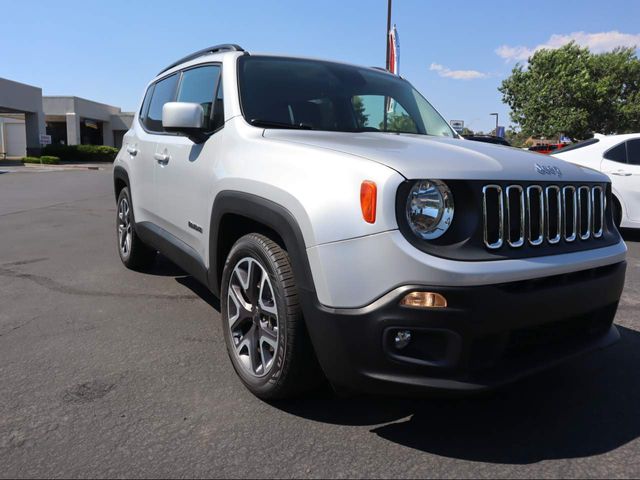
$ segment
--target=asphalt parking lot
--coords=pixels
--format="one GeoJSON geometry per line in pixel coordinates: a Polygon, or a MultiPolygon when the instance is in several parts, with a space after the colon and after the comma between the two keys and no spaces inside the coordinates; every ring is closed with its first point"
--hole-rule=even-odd
{"type": "Polygon", "coordinates": [[[219,323],[218,300],[162,257],[146,275],[128,271],[119,262],[115,240],[115,210],[110,171],[23,172],[0,174],[0,477],[192,477],[196,476],[253,477],[636,477],[640,475],[640,237],[626,234],[629,248],[627,283],[616,321],[623,337],[618,344],[485,396],[461,399],[397,399],[358,397],[342,399],[325,392],[291,402],[271,404],[260,401],[246,391],[234,373],[226,353],[219,323]]]}

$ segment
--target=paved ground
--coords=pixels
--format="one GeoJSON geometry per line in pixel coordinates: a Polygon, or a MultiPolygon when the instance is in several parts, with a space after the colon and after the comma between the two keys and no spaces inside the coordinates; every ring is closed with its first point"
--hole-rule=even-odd
{"type": "Polygon", "coordinates": [[[305,400],[271,405],[253,398],[238,381],[226,356],[219,323],[218,302],[167,261],[160,261],[152,272],[143,275],[125,270],[118,261],[114,237],[114,203],[107,170],[0,174],[0,477],[112,477],[133,476],[330,477],[638,477],[640,466],[640,242],[629,239],[630,257],[626,290],[617,319],[623,340],[609,350],[577,360],[486,397],[460,400],[337,399],[326,393],[305,400]]]}

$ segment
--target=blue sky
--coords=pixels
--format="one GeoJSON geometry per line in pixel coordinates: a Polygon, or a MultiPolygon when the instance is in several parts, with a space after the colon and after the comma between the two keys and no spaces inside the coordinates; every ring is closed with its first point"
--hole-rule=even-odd
{"type": "MultiPolygon", "coordinates": [[[[312,56],[378,66],[384,66],[386,0],[262,1],[173,1],[109,0],[105,2],[71,1],[34,1],[7,2],[0,17],[0,76],[42,87],[44,95],[75,95],[119,106],[126,110],[136,110],[145,84],[163,67],[187,53],[217,43],[234,42],[250,51],[312,56]]],[[[493,0],[489,2],[465,1],[394,0],[393,22],[397,24],[401,43],[401,74],[415,85],[447,119],[463,119],[472,129],[490,131],[495,123],[489,112],[500,112],[501,125],[507,123],[508,109],[503,105],[497,88],[516,62],[541,45],[557,46],[573,38],[597,51],[606,50],[617,44],[640,44],[640,1],[597,0],[520,2],[493,0]]]]}

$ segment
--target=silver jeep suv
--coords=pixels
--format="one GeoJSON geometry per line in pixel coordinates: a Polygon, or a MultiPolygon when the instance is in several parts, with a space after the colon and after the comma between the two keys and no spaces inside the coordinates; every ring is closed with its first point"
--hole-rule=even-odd
{"type": "Polygon", "coordinates": [[[404,393],[434,389],[475,391],[499,385],[577,354],[612,344],[619,336],[612,323],[624,283],[626,247],[611,220],[611,183],[596,171],[524,151],[461,139],[408,81],[382,70],[319,60],[250,54],[236,45],[222,45],[196,52],[161,71],[151,82],[115,162],[114,174],[119,254],[126,267],[141,269],[151,264],[158,250],[201,282],[220,298],[222,324],[230,360],[245,385],[261,398],[280,398],[298,394],[328,380],[336,389],[404,393]]]}

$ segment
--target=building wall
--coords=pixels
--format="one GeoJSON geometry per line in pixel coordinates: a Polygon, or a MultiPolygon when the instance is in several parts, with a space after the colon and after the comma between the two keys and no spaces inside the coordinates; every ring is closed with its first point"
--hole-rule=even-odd
{"type": "Polygon", "coordinates": [[[94,143],[112,146],[121,144],[124,133],[130,128],[133,118],[133,113],[121,112],[120,108],[74,96],[43,96],[40,88],[0,78],[0,141],[0,156],[6,151],[7,145],[11,145],[14,151],[17,147],[22,153],[22,149],[15,146],[26,142],[25,153],[38,154],[40,150],[40,135],[46,133],[45,121],[50,123],[52,129],[55,125],[58,143],[64,137],[64,143],[71,145],[81,144],[83,139],[94,143]],[[3,124],[11,121],[11,128],[3,124]],[[21,124],[21,128],[14,125],[21,124]]]}
{"type": "Polygon", "coordinates": [[[24,116],[21,114],[6,114],[6,116],[0,116],[0,157],[17,158],[22,157],[26,155],[26,134],[24,116]]]}
{"type": "MultiPolygon", "coordinates": [[[[83,140],[82,131],[88,132],[86,124],[100,123],[97,131],[101,131],[102,145],[114,146],[114,122],[117,129],[122,129],[123,122],[128,116],[121,112],[120,108],[74,96],[44,96],[43,101],[44,111],[47,118],[56,119],[65,118],[67,129],[67,145],[74,145],[81,144],[83,140]]],[[[130,120],[126,130],[131,125],[130,120]]]]}
{"type": "Polygon", "coordinates": [[[40,135],[45,133],[45,120],[43,110],[42,90],[40,88],[12,81],[4,78],[0,78],[0,113],[23,113],[24,115],[26,146],[27,153],[38,153],[40,150],[40,135]]]}

